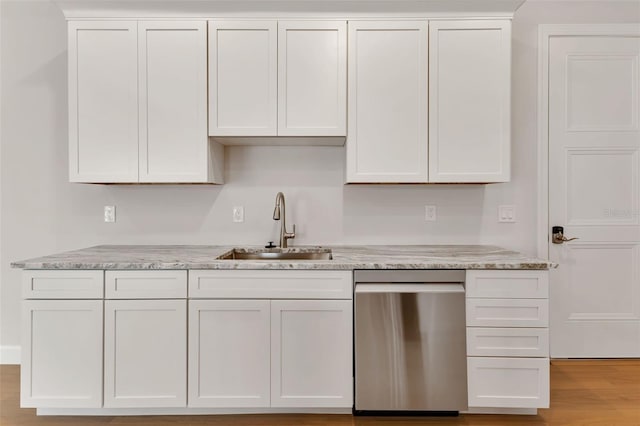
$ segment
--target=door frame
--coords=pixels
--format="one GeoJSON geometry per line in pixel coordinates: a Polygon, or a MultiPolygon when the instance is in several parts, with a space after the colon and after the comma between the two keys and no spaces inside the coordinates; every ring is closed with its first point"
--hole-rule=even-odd
{"type": "Polygon", "coordinates": [[[538,75],[537,142],[538,171],[537,194],[538,215],[537,220],[537,257],[549,259],[549,210],[550,206],[549,199],[549,104],[549,45],[552,37],[575,36],[640,36],[640,26],[636,24],[540,24],[538,28],[538,75]]]}

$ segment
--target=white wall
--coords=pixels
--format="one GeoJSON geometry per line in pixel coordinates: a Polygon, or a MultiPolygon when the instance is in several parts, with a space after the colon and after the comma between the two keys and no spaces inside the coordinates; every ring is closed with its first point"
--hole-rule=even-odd
{"type": "Polygon", "coordinates": [[[387,186],[343,186],[344,149],[332,147],[237,147],[226,150],[226,186],[110,186],[67,183],[67,80],[66,25],[61,12],[50,1],[30,1],[3,1],[1,13],[1,114],[0,310],[0,345],[19,345],[20,271],[9,268],[10,261],[101,244],[261,244],[276,238],[276,224],[271,218],[276,192],[283,191],[287,198],[287,222],[297,224],[296,244],[495,244],[533,254],[535,250],[536,202],[536,181],[537,23],[640,22],[640,7],[636,1],[582,2],[578,1],[546,2],[529,0],[517,13],[513,25],[513,136],[512,183],[491,185],[387,186]],[[517,207],[517,224],[497,224],[497,205],[514,203],[517,207]],[[117,223],[102,223],[103,205],[117,205],[117,223]],[[438,205],[438,222],[428,223],[423,220],[425,203],[438,205]],[[233,205],[244,205],[246,221],[240,224],[230,222],[233,205]]]}

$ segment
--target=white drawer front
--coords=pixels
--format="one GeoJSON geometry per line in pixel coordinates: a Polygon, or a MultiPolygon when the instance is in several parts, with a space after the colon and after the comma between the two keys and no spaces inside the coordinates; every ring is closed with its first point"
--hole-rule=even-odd
{"type": "Polygon", "coordinates": [[[468,270],[466,276],[466,287],[467,297],[475,298],[548,298],[548,271],[530,270],[468,270]]]}
{"type": "Polygon", "coordinates": [[[468,299],[466,301],[466,314],[467,326],[494,327],[548,327],[548,300],[544,299],[468,299]]]}
{"type": "Polygon", "coordinates": [[[303,271],[289,270],[285,271],[271,270],[190,270],[189,275],[189,298],[243,298],[258,299],[263,298],[294,299],[352,299],[352,271],[303,271]]]}
{"type": "Polygon", "coordinates": [[[106,271],[105,278],[106,289],[105,291],[107,299],[151,299],[174,298],[186,298],[187,294],[187,270],[120,270],[118,271],[106,271]]]}
{"type": "Polygon", "coordinates": [[[476,407],[533,408],[549,408],[549,358],[490,358],[468,357],[468,402],[469,408],[476,407]]]}
{"type": "Polygon", "coordinates": [[[471,327],[467,329],[467,355],[474,356],[537,357],[549,357],[549,344],[548,329],[544,328],[481,328],[471,327]]]}
{"type": "Polygon", "coordinates": [[[22,291],[24,299],[102,299],[104,294],[104,271],[100,270],[25,270],[22,275],[23,283],[23,287],[22,291]]]}

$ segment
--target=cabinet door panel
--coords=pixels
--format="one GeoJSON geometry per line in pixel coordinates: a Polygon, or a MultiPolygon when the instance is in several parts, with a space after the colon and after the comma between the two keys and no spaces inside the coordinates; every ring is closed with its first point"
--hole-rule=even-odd
{"type": "Polygon", "coordinates": [[[549,358],[496,358],[468,357],[468,389],[469,407],[522,408],[549,408],[549,358]]]}
{"type": "Polygon", "coordinates": [[[352,332],[352,302],[345,300],[273,300],[271,304],[271,336],[272,340],[271,389],[271,407],[351,407],[353,403],[352,332]]]}
{"type": "Polygon", "coordinates": [[[427,167],[427,21],[382,22],[349,22],[349,49],[348,58],[349,92],[347,154],[347,182],[427,182],[427,167]]]}
{"type": "Polygon", "coordinates": [[[277,132],[277,21],[209,21],[209,134],[213,136],[275,136],[277,132]]]}
{"type": "Polygon", "coordinates": [[[104,271],[100,270],[24,270],[22,274],[22,295],[24,299],[102,299],[104,296],[104,271]]]}
{"type": "Polygon", "coordinates": [[[544,299],[498,299],[466,298],[466,318],[467,326],[482,327],[548,327],[548,300],[544,299]]]}
{"type": "Polygon", "coordinates": [[[71,182],[138,182],[138,144],[137,27],[137,22],[117,22],[80,21],[69,23],[68,31],[69,61],[69,177],[71,182]]]}
{"type": "Polygon", "coordinates": [[[510,48],[511,44],[510,21],[435,21],[430,23],[429,64],[429,181],[434,182],[507,182],[510,177],[510,48]]]}
{"type": "Polygon", "coordinates": [[[549,357],[549,334],[547,328],[525,328],[515,327],[511,328],[489,327],[467,327],[467,355],[472,356],[539,357],[549,357]]]}
{"type": "Polygon", "coordinates": [[[466,270],[466,296],[469,298],[536,298],[547,299],[549,296],[549,271],[543,270],[466,270]]]}
{"type": "Polygon", "coordinates": [[[187,297],[187,271],[183,270],[109,270],[105,272],[105,299],[178,299],[187,297]]]}
{"type": "Polygon", "coordinates": [[[189,305],[189,407],[269,407],[269,376],[270,342],[269,329],[270,319],[269,300],[190,300],[189,305]]]}
{"type": "Polygon", "coordinates": [[[278,27],[278,136],[346,136],[346,21],[280,21],[278,27]]]}
{"type": "Polygon", "coordinates": [[[103,346],[102,342],[103,300],[29,300],[22,302],[22,333],[23,339],[21,369],[21,407],[74,408],[100,408],[102,404],[102,368],[103,346]]]}
{"type": "Polygon", "coordinates": [[[136,407],[186,407],[187,331],[186,300],[106,300],[105,305],[105,395],[104,406],[109,408],[136,407]]]}
{"type": "Polygon", "coordinates": [[[353,275],[351,271],[277,270],[189,270],[189,298],[223,298],[246,299],[256,298],[273,299],[353,299],[353,275]]]}
{"type": "Polygon", "coordinates": [[[140,100],[139,104],[140,130],[140,182],[208,182],[207,93],[207,38],[206,23],[196,21],[182,22],[144,21],[139,23],[139,64],[140,100]]]}

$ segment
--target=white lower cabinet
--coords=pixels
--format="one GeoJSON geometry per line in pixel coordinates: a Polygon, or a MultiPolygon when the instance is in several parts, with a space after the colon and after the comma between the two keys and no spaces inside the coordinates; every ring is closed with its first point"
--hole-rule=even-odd
{"type": "MultiPolygon", "coordinates": [[[[128,271],[24,271],[24,297],[64,297],[68,300],[23,300],[23,335],[21,401],[22,407],[57,408],[151,409],[156,408],[351,408],[353,403],[352,271],[253,271],[251,275],[238,270],[235,278],[217,271],[208,273],[218,289],[208,294],[206,288],[195,291],[191,296],[202,297],[223,292],[225,298],[187,299],[187,271],[128,271]],[[258,299],[245,298],[251,294],[243,285],[256,286],[255,280],[263,285],[258,299]]],[[[206,284],[206,273],[190,271],[189,275],[194,283],[206,284]]]]}
{"type": "Polygon", "coordinates": [[[99,408],[102,404],[102,368],[103,348],[102,339],[103,317],[103,300],[24,300],[22,310],[22,336],[23,340],[21,368],[21,407],[72,408],[99,408]]]}
{"type": "Polygon", "coordinates": [[[226,408],[243,407],[259,408],[264,407],[351,407],[353,390],[352,357],[352,300],[254,300],[248,299],[228,300],[190,300],[189,305],[189,406],[226,408]]]}
{"type": "Polygon", "coordinates": [[[105,385],[104,408],[153,407],[186,407],[187,369],[187,323],[186,300],[106,300],[105,305],[105,343],[104,364],[105,385]]]}
{"type": "Polygon", "coordinates": [[[270,300],[190,300],[189,305],[189,407],[270,407],[270,382],[270,300]]]}
{"type": "Polygon", "coordinates": [[[468,399],[470,407],[530,408],[549,407],[549,358],[503,358],[481,357],[468,357],[468,399]]]}
{"type": "Polygon", "coordinates": [[[470,409],[477,408],[548,408],[550,380],[548,317],[548,271],[477,270],[467,271],[466,282],[467,364],[468,386],[468,405],[470,409]]]}
{"type": "Polygon", "coordinates": [[[271,407],[351,407],[353,402],[352,347],[352,300],[273,300],[271,304],[271,407]]]}

